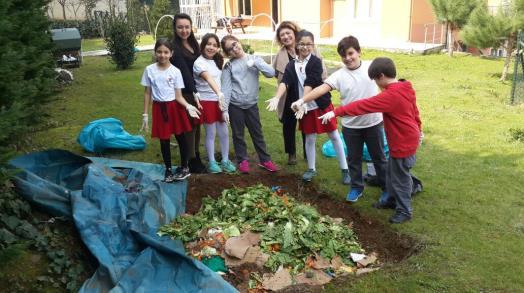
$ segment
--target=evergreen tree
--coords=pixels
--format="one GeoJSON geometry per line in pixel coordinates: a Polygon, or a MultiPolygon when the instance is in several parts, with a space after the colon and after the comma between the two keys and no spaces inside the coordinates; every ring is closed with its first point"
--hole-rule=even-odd
{"type": "Polygon", "coordinates": [[[479,48],[495,48],[504,47],[507,53],[504,64],[504,67],[501,76],[501,80],[506,80],[510,64],[512,52],[514,51],[517,39],[518,30],[524,30],[524,0],[514,0],[509,3],[500,7],[492,16],[488,11],[487,4],[479,5],[473,12],[467,24],[463,30],[462,35],[466,44],[479,48]]]}
{"type": "Polygon", "coordinates": [[[49,32],[47,30],[50,24],[46,16],[46,12],[48,1],[44,0],[2,0],[0,7],[0,77],[0,136],[0,145],[4,146],[13,141],[17,134],[27,130],[42,115],[39,107],[48,99],[54,87],[54,64],[52,56],[52,44],[49,32]]]}
{"type": "Polygon", "coordinates": [[[430,0],[433,9],[438,21],[446,25],[447,35],[447,45],[449,56],[453,55],[453,50],[454,45],[453,36],[453,31],[457,30],[461,28],[467,23],[469,16],[474,8],[478,5],[478,0],[430,0]]]}
{"type": "Polygon", "coordinates": [[[157,34],[156,38],[164,37],[168,38],[172,38],[173,34],[172,19],[168,18],[164,18],[159,24],[158,22],[163,15],[174,15],[175,11],[170,0],[155,0],[151,10],[149,16],[151,23],[152,34],[155,35],[155,28],[158,26],[156,33],[157,34]]]}

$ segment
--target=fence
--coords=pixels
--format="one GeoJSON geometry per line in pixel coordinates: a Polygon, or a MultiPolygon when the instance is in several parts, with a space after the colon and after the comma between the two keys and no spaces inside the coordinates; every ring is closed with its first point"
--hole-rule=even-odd
{"type": "Polygon", "coordinates": [[[180,11],[189,15],[190,15],[193,21],[193,26],[202,29],[209,29],[216,26],[216,21],[218,18],[223,17],[222,12],[222,1],[218,0],[180,0],[180,11]]]}
{"type": "Polygon", "coordinates": [[[520,31],[517,40],[517,46],[516,50],[514,71],[511,95],[511,103],[515,104],[524,102],[524,31],[520,31]]]}

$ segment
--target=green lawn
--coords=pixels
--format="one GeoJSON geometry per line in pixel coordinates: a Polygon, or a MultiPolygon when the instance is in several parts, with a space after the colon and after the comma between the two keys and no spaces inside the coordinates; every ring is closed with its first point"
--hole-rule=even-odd
{"type": "MultiPolygon", "coordinates": [[[[96,38],[94,39],[82,39],[82,51],[84,52],[96,50],[101,50],[106,49],[104,41],[102,38],[96,38]]],[[[137,46],[141,46],[154,44],[155,42],[152,35],[143,35],[139,37],[139,42],[138,40],[137,46]]]]}
{"type": "MultiPolygon", "coordinates": [[[[337,286],[329,285],[329,290],[345,292],[349,290],[369,292],[387,291],[406,292],[434,291],[475,292],[520,292],[524,291],[524,267],[522,259],[524,240],[524,144],[510,141],[509,128],[524,128],[524,107],[507,105],[511,84],[498,81],[503,61],[464,56],[449,58],[443,55],[422,56],[369,51],[364,53],[365,60],[382,55],[392,57],[398,65],[399,77],[411,80],[416,90],[426,139],[418,154],[418,162],[413,172],[423,180],[425,191],[414,200],[414,218],[411,222],[391,228],[400,232],[409,234],[420,240],[424,248],[420,253],[403,262],[337,286]]],[[[143,106],[143,89],[139,84],[142,71],[151,59],[149,54],[141,53],[132,69],[119,71],[103,57],[85,57],[81,68],[74,70],[75,82],[56,96],[56,100],[44,108],[51,115],[40,131],[29,137],[34,149],[61,148],[85,155],[75,139],[83,126],[94,119],[113,117],[120,118],[129,132],[137,133],[140,126],[143,106]]],[[[270,151],[276,162],[288,171],[299,174],[306,169],[303,161],[295,167],[287,168],[280,127],[274,113],[268,113],[260,102],[264,130],[270,151]]],[[[340,174],[335,160],[321,158],[319,146],[317,163],[319,175],[315,180],[323,190],[330,191],[338,201],[344,198],[347,188],[339,183],[340,174]]],[[[363,213],[374,216],[385,223],[392,212],[372,209],[370,205],[378,198],[378,188],[367,188],[362,199],[353,206],[363,213]]],[[[114,158],[161,163],[158,143],[147,138],[149,145],[145,151],[109,154],[114,158]]],[[[271,97],[275,88],[275,80],[261,78],[261,101],[271,97]]],[[[329,59],[337,60],[335,47],[324,47],[322,53],[329,59]]],[[[319,136],[319,145],[327,139],[319,136]]]]}

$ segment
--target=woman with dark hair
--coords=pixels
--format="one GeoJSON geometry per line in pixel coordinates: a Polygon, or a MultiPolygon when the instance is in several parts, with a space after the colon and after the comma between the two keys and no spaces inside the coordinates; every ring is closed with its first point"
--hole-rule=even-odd
{"type": "MultiPolygon", "coordinates": [[[[181,71],[185,87],[182,90],[182,94],[186,101],[197,108],[201,109],[198,99],[199,95],[196,89],[193,74],[193,64],[200,54],[200,48],[192,29],[192,21],[190,16],[184,13],[179,13],[174,16],[173,25],[174,32],[173,45],[174,52],[170,62],[181,71]]],[[[200,136],[200,120],[190,119],[193,126],[192,131],[185,133],[188,147],[189,161],[189,168],[191,173],[202,173],[206,172],[206,167],[201,161],[199,152],[200,136]]]]}
{"type": "MultiPolygon", "coordinates": [[[[271,111],[277,111],[277,115],[282,124],[285,151],[288,155],[288,165],[296,165],[296,152],[295,133],[297,126],[297,121],[293,112],[290,107],[292,102],[284,94],[281,98],[275,97],[268,100],[269,104],[267,109],[271,111]]],[[[282,80],[286,67],[290,61],[297,57],[296,50],[296,35],[301,30],[298,25],[290,21],[282,21],[276,31],[276,41],[282,47],[277,53],[273,63],[273,66],[276,72],[276,75],[279,85],[282,80]]],[[[302,137],[304,158],[306,158],[305,143],[305,136],[302,132],[302,137]]],[[[322,61],[323,68],[322,77],[324,80],[327,76],[327,71],[323,62],[322,61]]],[[[321,59],[321,56],[316,49],[312,53],[321,59]]]]}

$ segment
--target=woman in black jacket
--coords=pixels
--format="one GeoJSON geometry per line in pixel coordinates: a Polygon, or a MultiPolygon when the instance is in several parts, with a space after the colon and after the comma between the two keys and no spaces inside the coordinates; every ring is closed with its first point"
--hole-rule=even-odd
{"type": "MultiPolygon", "coordinates": [[[[190,16],[184,13],[179,13],[174,16],[173,24],[174,34],[173,44],[174,52],[170,62],[181,71],[185,87],[182,90],[182,94],[186,101],[199,109],[202,109],[199,100],[199,95],[196,90],[193,75],[193,64],[200,54],[199,45],[193,32],[192,23],[190,16]]],[[[189,168],[191,173],[206,173],[206,167],[201,161],[199,153],[200,135],[200,120],[190,118],[193,126],[193,130],[185,134],[189,150],[189,168]]]]}

